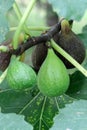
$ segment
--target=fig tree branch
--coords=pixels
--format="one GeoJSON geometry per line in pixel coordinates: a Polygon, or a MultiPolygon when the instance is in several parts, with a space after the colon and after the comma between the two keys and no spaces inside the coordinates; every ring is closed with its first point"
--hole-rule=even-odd
{"type": "Polygon", "coordinates": [[[25,43],[21,44],[17,49],[11,49],[9,50],[11,54],[20,55],[24,52],[31,47],[36,45],[39,44],[44,43],[51,40],[51,37],[52,39],[57,32],[58,34],[61,28],[61,22],[59,22],[53,26],[48,30],[44,33],[39,36],[35,37],[32,37],[26,40],[25,43]]]}
{"type": "MultiPolygon", "coordinates": [[[[44,43],[51,40],[51,38],[53,38],[55,34],[59,33],[59,32],[61,29],[61,21],[63,20],[60,21],[49,29],[50,30],[44,31],[46,32],[42,34],[39,36],[29,38],[31,37],[29,37],[25,42],[23,41],[24,42],[20,44],[17,49],[13,49],[13,47],[9,46],[11,47],[8,46],[9,51],[8,49],[8,51],[12,54],[18,55],[17,56],[22,54],[23,53],[28,49],[33,46],[37,45],[38,44],[44,43]]],[[[72,25],[73,21],[74,20],[69,20],[70,25],[72,25]]],[[[8,42],[7,45],[9,42],[9,45],[11,41],[12,43],[12,39],[10,42],[6,41],[8,42]]]]}

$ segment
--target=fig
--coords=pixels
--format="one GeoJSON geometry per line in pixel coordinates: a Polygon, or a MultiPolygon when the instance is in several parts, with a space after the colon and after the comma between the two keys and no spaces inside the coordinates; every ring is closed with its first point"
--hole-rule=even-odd
{"type": "MultiPolygon", "coordinates": [[[[3,71],[8,67],[10,60],[12,54],[9,52],[0,52],[0,70],[3,71]]],[[[8,46],[9,46],[9,45],[11,41],[12,40],[9,40],[4,42],[0,45],[8,46]]]]}
{"type": "MultiPolygon", "coordinates": [[[[61,30],[58,35],[54,37],[55,42],[61,47],[69,54],[78,62],[81,64],[83,61],[85,57],[86,52],[85,49],[84,45],[80,39],[78,37],[71,29],[70,25],[68,21],[64,19],[63,21],[62,19],[61,26],[61,30]]],[[[57,52],[55,50],[55,52],[60,58],[64,63],[68,69],[75,67],[61,55],[57,52]]]]}
{"type": "Polygon", "coordinates": [[[0,52],[0,70],[3,71],[6,69],[9,64],[11,56],[12,55],[8,52],[0,52]]]}
{"type": "Polygon", "coordinates": [[[41,65],[45,59],[47,54],[47,46],[43,43],[36,45],[36,47],[35,47],[33,52],[32,55],[32,63],[34,68],[36,72],[39,70],[41,65]]]}
{"type": "Polygon", "coordinates": [[[31,88],[35,86],[36,82],[36,74],[32,68],[26,64],[17,60],[16,58],[11,58],[10,64],[9,64],[6,78],[9,85],[12,89],[16,89],[20,90],[28,88],[31,88]]]}
{"type": "Polygon", "coordinates": [[[42,65],[41,66],[41,67],[38,73],[37,80],[37,84],[39,89],[42,94],[46,96],[51,97],[59,96],[65,93],[67,90],[68,89],[70,80],[69,77],[67,70],[64,64],[56,55],[53,50],[54,49],[50,49],[49,47],[48,51],[47,56],[42,65]]]}

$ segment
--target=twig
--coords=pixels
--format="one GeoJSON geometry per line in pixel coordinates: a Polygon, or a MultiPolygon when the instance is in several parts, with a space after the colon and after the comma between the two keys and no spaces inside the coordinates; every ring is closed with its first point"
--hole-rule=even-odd
{"type": "Polygon", "coordinates": [[[16,55],[20,55],[24,52],[31,47],[35,45],[40,44],[44,42],[50,41],[51,37],[52,39],[54,35],[60,31],[61,27],[61,21],[59,22],[53,26],[50,28],[52,29],[50,29],[44,33],[39,36],[35,37],[32,37],[28,39],[27,40],[26,42],[20,45],[17,49],[13,49],[9,50],[10,52],[11,53],[16,55]]]}

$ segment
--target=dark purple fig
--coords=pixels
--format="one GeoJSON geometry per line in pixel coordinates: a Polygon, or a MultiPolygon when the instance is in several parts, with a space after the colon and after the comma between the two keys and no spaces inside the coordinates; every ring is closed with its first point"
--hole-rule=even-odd
{"type": "MultiPolygon", "coordinates": [[[[0,70],[3,71],[8,67],[10,60],[12,54],[9,52],[0,52],[0,70]]],[[[7,41],[1,44],[2,45],[6,45],[4,46],[10,45],[8,44],[12,41],[7,41]]]]}
{"type": "MultiPolygon", "coordinates": [[[[78,62],[81,64],[83,61],[85,57],[85,53],[86,53],[84,45],[80,39],[78,37],[71,29],[69,22],[66,20],[62,20],[61,25],[61,32],[60,30],[59,34],[57,34],[54,38],[55,42],[61,47],[69,54],[78,62]]],[[[61,55],[57,52],[55,50],[55,52],[60,58],[64,63],[65,64],[67,68],[73,68],[74,66],[61,55]]]]}
{"type": "Polygon", "coordinates": [[[33,66],[36,71],[38,71],[45,58],[47,54],[47,46],[43,43],[36,45],[32,54],[32,60],[33,66]]]}
{"type": "Polygon", "coordinates": [[[0,52],[0,70],[4,71],[7,67],[8,66],[10,61],[11,55],[9,52],[0,52]]]}

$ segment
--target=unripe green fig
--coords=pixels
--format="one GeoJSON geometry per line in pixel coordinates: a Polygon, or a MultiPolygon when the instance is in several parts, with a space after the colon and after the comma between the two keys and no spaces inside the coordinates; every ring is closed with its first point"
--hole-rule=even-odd
{"type": "MultiPolygon", "coordinates": [[[[62,19],[61,25],[61,29],[60,33],[55,36],[54,39],[57,44],[61,47],[69,54],[78,62],[81,64],[83,61],[85,57],[85,53],[86,53],[84,45],[80,39],[78,37],[71,29],[70,25],[68,21],[64,19],[63,21],[62,19]]],[[[64,63],[65,64],[67,68],[73,68],[74,66],[61,55],[57,52],[55,50],[55,52],[60,58],[64,63]]]]}
{"type": "Polygon", "coordinates": [[[43,43],[41,44],[36,45],[36,47],[35,47],[33,52],[32,55],[32,63],[35,70],[38,71],[39,70],[41,65],[45,59],[47,54],[47,46],[43,43]]]}
{"type": "Polygon", "coordinates": [[[18,59],[12,58],[8,68],[7,74],[6,78],[9,85],[12,89],[16,89],[20,90],[28,88],[31,88],[35,86],[36,82],[36,74],[32,68],[24,63],[17,60],[18,59]]]}
{"type": "Polygon", "coordinates": [[[46,58],[41,67],[38,73],[37,80],[38,87],[42,94],[46,96],[51,97],[59,96],[65,93],[69,86],[69,82],[70,82],[69,76],[67,72],[67,70],[65,66],[61,60],[56,56],[53,50],[54,49],[48,49],[48,53],[46,58]]]}

